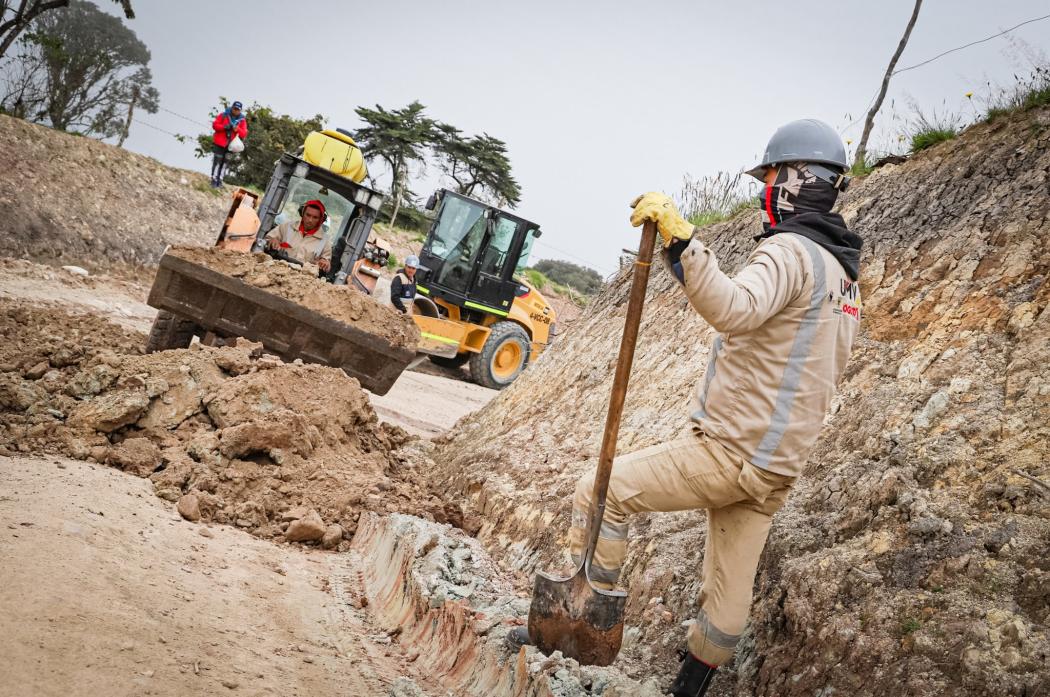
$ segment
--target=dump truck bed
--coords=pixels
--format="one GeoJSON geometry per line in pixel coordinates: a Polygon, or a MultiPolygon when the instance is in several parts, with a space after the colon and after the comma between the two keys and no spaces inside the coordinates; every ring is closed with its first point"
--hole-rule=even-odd
{"type": "Polygon", "coordinates": [[[266,350],[290,361],[296,359],[340,368],[373,393],[384,395],[415,357],[414,350],[393,345],[384,339],[235,278],[170,254],[162,257],[147,303],[152,307],[170,312],[197,324],[202,331],[209,331],[221,337],[243,337],[263,344],[266,350]]]}

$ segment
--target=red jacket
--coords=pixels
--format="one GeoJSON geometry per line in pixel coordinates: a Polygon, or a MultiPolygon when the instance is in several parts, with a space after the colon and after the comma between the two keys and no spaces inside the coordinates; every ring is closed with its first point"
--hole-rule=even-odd
{"type": "MultiPolygon", "coordinates": [[[[222,112],[217,116],[213,122],[213,126],[214,134],[213,141],[216,146],[224,148],[228,146],[232,136],[228,136],[227,128],[230,123],[230,119],[226,113],[222,112]]],[[[244,140],[247,134],[247,120],[243,117],[232,130],[234,134],[244,140]]]]}

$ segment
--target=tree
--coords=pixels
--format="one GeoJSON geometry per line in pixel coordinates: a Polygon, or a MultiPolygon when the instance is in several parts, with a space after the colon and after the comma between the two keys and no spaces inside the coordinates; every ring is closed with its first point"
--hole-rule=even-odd
{"type": "MultiPolygon", "coordinates": [[[[327,118],[320,114],[304,119],[276,113],[272,108],[254,102],[245,109],[248,122],[248,136],[245,142],[245,150],[239,155],[228,160],[227,178],[234,184],[252,186],[258,189],[265,189],[272,175],[275,161],[285,152],[294,152],[301,146],[309,133],[316,130],[323,130],[327,118]]],[[[198,136],[195,154],[199,157],[211,157],[214,134],[210,132],[198,136]]],[[[214,119],[222,109],[214,109],[209,116],[214,119]]],[[[227,99],[220,97],[220,103],[225,103],[227,99]]]]}
{"type": "MultiPolygon", "coordinates": [[[[38,17],[53,10],[69,7],[70,0],[0,0],[0,57],[2,57],[23,31],[38,17]]],[[[120,4],[127,19],[133,19],[135,15],[130,0],[113,0],[120,4]]]]}
{"type": "Polygon", "coordinates": [[[455,182],[457,192],[466,195],[474,195],[476,188],[488,194],[498,206],[508,205],[512,207],[520,202],[521,188],[512,175],[505,142],[486,134],[464,138],[461,131],[453,126],[441,123],[436,125],[433,135],[433,146],[443,172],[455,182]]]}
{"type": "MultiPolygon", "coordinates": [[[[152,77],[148,67],[150,52],[131,30],[125,27],[120,19],[101,11],[93,4],[80,0],[72,0],[68,8],[40,16],[20,43],[22,47],[14,69],[21,76],[16,97],[26,118],[45,123],[59,130],[70,130],[103,138],[119,135],[123,128],[130,105],[156,113],[159,95],[151,83],[152,77]]],[[[12,82],[9,78],[7,99],[11,100],[12,82]]]]}
{"type": "Polygon", "coordinates": [[[355,139],[368,161],[380,159],[392,173],[390,190],[393,201],[393,209],[390,222],[392,228],[408,186],[409,167],[413,163],[424,163],[427,147],[434,139],[435,122],[424,115],[425,107],[417,100],[400,109],[388,110],[377,104],[374,109],[359,107],[355,112],[366,124],[355,133],[355,139]]]}
{"type": "Polygon", "coordinates": [[[873,125],[875,116],[881,107],[887,91],[889,82],[893,74],[894,69],[907,43],[920,11],[922,0],[916,0],[912,14],[897,48],[891,59],[883,78],[880,89],[875,102],[867,114],[862,134],[857,149],[853,167],[859,170],[865,166],[866,147],[873,125]]]}

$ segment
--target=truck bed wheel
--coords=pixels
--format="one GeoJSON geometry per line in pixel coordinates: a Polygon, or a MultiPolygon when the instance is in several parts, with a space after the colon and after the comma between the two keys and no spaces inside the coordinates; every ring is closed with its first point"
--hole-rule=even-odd
{"type": "Polygon", "coordinates": [[[527,364],[530,348],[530,340],[524,329],[515,322],[504,321],[493,324],[491,332],[481,351],[470,356],[470,371],[472,379],[477,384],[494,389],[502,389],[511,384],[520,374],[527,364]]]}
{"type": "Polygon", "coordinates": [[[198,328],[196,324],[164,310],[159,310],[148,337],[145,349],[147,353],[172,349],[188,348],[198,328]]]}

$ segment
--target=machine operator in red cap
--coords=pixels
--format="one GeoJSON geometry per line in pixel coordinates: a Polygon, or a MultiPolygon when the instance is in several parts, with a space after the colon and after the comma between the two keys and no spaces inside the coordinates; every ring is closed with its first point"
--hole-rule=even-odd
{"type": "Polygon", "coordinates": [[[315,265],[323,272],[327,273],[330,267],[331,245],[322,227],[327,215],[324,204],[318,200],[309,200],[299,208],[300,220],[282,223],[266,233],[267,247],[284,251],[289,256],[302,262],[315,265]]]}

